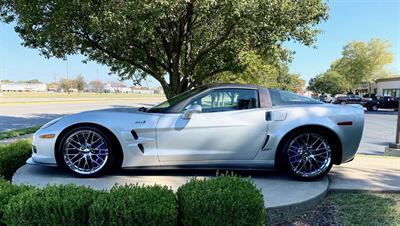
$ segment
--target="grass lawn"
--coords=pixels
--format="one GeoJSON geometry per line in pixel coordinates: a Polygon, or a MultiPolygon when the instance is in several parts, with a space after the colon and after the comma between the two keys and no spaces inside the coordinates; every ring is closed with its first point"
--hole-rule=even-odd
{"type": "Polygon", "coordinates": [[[328,194],[327,198],[314,209],[302,215],[277,224],[275,226],[291,226],[326,225],[344,225],[381,226],[395,226],[400,225],[400,193],[371,193],[349,192],[342,192],[338,193],[334,192],[328,194]]]}
{"type": "Polygon", "coordinates": [[[328,200],[332,202],[337,212],[337,216],[341,223],[345,225],[395,225],[400,225],[400,194],[388,193],[333,193],[328,196],[328,200]]]}
{"type": "Polygon", "coordinates": [[[30,127],[21,129],[17,129],[3,132],[0,132],[0,140],[11,138],[19,136],[36,132],[41,126],[33,126],[35,127],[30,127]]]}

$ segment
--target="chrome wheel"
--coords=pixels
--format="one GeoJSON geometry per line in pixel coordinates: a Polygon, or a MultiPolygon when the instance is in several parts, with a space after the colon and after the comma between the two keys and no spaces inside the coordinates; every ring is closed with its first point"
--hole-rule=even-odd
{"type": "Polygon", "coordinates": [[[107,163],[109,156],[109,148],[106,139],[99,133],[92,130],[87,129],[83,130],[79,130],[73,133],[66,138],[63,149],[63,158],[65,163],[70,169],[79,174],[87,175],[96,173],[104,167],[107,163]]]}
{"type": "Polygon", "coordinates": [[[330,167],[331,163],[331,150],[330,146],[328,142],[325,138],[318,134],[314,133],[303,133],[294,138],[290,143],[287,151],[288,153],[288,160],[289,166],[293,172],[298,176],[308,178],[312,177],[316,177],[326,172],[326,170],[330,167]]]}
{"type": "Polygon", "coordinates": [[[377,111],[378,109],[377,105],[373,105],[372,108],[373,111],[377,111]]]}

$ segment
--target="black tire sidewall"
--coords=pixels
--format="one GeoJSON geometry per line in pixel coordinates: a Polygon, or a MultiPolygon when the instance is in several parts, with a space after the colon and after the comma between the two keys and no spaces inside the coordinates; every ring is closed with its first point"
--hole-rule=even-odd
{"type": "Polygon", "coordinates": [[[66,133],[64,134],[62,138],[59,146],[57,150],[56,155],[58,155],[58,165],[65,169],[69,172],[79,177],[86,177],[84,178],[92,177],[96,177],[100,176],[104,174],[111,169],[113,163],[115,159],[115,156],[112,143],[111,141],[104,132],[100,129],[94,127],[88,126],[81,126],[83,127],[78,127],[70,130],[66,133]],[[81,174],[74,171],[68,167],[64,159],[63,152],[65,143],[68,137],[72,134],[81,130],[90,130],[97,133],[104,138],[108,148],[108,158],[106,164],[101,169],[96,172],[92,174],[81,174]]]}
{"type": "Polygon", "coordinates": [[[332,142],[329,138],[328,134],[323,131],[316,131],[304,129],[302,129],[291,134],[285,142],[280,151],[283,159],[282,163],[284,164],[284,168],[287,173],[292,177],[298,180],[307,181],[311,181],[316,180],[324,176],[329,172],[333,165],[333,156],[334,152],[332,142]],[[317,134],[321,136],[328,141],[331,151],[331,161],[329,165],[325,170],[325,171],[315,176],[311,177],[303,177],[296,174],[290,166],[289,161],[289,155],[287,151],[292,140],[304,133],[312,133],[317,134]]]}

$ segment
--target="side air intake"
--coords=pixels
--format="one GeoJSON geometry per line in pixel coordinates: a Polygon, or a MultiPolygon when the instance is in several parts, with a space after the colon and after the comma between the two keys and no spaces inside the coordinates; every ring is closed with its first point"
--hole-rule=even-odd
{"type": "Polygon", "coordinates": [[[134,139],[137,140],[138,139],[138,135],[137,135],[136,131],[132,130],[131,133],[134,139]]]}
{"type": "Polygon", "coordinates": [[[144,153],[144,149],[143,145],[139,143],[138,146],[138,148],[142,151],[140,152],[144,153]]]}

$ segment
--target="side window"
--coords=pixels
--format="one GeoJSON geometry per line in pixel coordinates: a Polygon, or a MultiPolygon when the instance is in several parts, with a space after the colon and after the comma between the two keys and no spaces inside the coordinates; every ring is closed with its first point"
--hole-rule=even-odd
{"type": "Polygon", "coordinates": [[[201,96],[196,98],[189,103],[183,110],[189,109],[188,108],[193,105],[200,105],[203,112],[218,112],[225,111],[240,110],[256,108],[258,107],[258,94],[257,90],[247,89],[218,89],[208,92],[201,96]]]}
{"type": "Polygon", "coordinates": [[[272,105],[275,106],[284,105],[303,104],[322,104],[322,102],[316,100],[308,97],[298,95],[294,93],[286,91],[274,89],[269,89],[270,97],[271,95],[272,105]]]}

